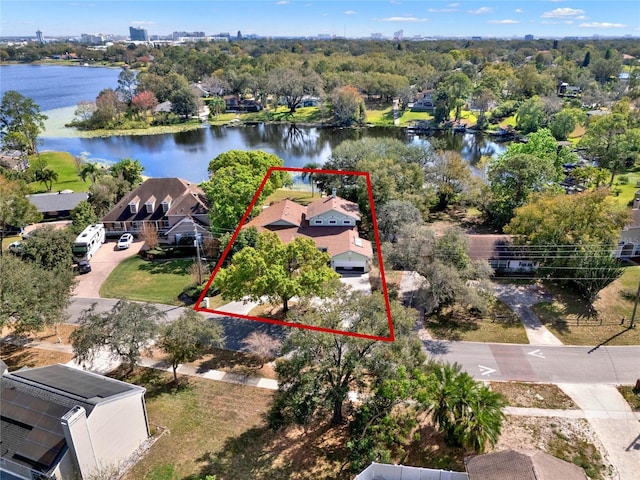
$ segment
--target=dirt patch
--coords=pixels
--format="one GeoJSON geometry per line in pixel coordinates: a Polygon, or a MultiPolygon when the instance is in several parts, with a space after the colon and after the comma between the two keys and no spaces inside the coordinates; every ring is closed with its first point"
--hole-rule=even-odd
{"type": "Polygon", "coordinates": [[[506,396],[509,406],[529,408],[560,409],[576,409],[578,408],[572,400],[558,386],[551,384],[541,384],[514,382],[490,382],[491,389],[506,396]]]}
{"type": "Polygon", "coordinates": [[[69,353],[20,346],[8,344],[0,344],[1,352],[0,356],[9,368],[10,372],[25,367],[31,368],[61,363],[64,364],[72,360],[73,355],[69,353]]]}
{"type": "MultiPolygon", "coordinates": [[[[69,336],[77,327],[76,325],[66,324],[62,323],[55,327],[47,327],[43,330],[39,332],[34,332],[24,337],[30,341],[35,341],[51,343],[55,343],[70,344],[69,340],[69,336]]],[[[4,326],[0,331],[0,337],[4,337],[11,334],[12,330],[4,326]]]]}
{"type": "Polygon", "coordinates": [[[583,419],[569,419],[557,417],[548,418],[544,417],[507,416],[502,429],[502,433],[498,442],[492,451],[500,451],[517,448],[522,449],[539,449],[564,460],[582,466],[591,480],[603,480],[612,478],[613,471],[609,462],[604,448],[587,420],[583,419]]]}

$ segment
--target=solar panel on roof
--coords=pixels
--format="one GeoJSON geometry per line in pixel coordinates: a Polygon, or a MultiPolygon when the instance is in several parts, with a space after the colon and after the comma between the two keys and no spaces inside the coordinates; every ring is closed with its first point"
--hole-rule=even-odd
{"type": "Polygon", "coordinates": [[[57,364],[43,368],[14,372],[12,375],[51,387],[64,392],[86,399],[97,397],[104,398],[123,393],[132,389],[131,385],[107,380],[106,378],[97,377],[78,370],[70,369],[57,364]]]}

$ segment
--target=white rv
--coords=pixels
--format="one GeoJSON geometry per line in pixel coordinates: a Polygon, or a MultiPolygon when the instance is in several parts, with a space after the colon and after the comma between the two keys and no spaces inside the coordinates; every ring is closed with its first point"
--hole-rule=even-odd
{"type": "Polygon", "coordinates": [[[91,258],[105,241],[105,229],[103,224],[92,224],[85,228],[85,230],[79,234],[73,244],[72,249],[74,260],[78,262],[84,260],[89,261],[91,258]]]}

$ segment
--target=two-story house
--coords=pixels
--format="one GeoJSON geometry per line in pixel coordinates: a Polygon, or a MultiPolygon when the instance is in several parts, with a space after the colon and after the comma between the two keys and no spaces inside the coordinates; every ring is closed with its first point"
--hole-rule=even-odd
{"type": "Polygon", "coordinates": [[[361,219],[359,209],[357,204],[336,196],[335,190],[332,195],[317,200],[305,207],[290,200],[283,200],[263,209],[258,215],[245,225],[245,227],[255,226],[260,232],[269,231],[275,232],[281,240],[286,243],[299,236],[310,238],[314,241],[319,250],[328,252],[331,258],[331,266],[336,270],[345,270],[359,272],[368,272],[373,253],[371,242],[359,237],[357,226],[361,219]]]}
{"type": "Polygon", "coordinates": [[[96,374],[60,364],[3,373],[0,377],[0,414],[1,418],[0,435],[1,452],[0,463],[0,479],[80,479],[101,478],[133,458],[138,450],[149,438],[148,422],[144,398],[145,388],[96,374]]]}
{"type": "Polygon", "coordinates": [[[193,236],[196,228],[198,238],[210,237],[207,199],[205,193],[196,185],[186,180],[178,178],[149,178],[123,198],[103,217],[102,222],[105,226],[106,235],[113,237],[118,236],[125,232],[136,234],[142,231],[145,225],[151,225],[156,228],[159,234],[159,240],[163,243],[173,244],[178,243],[183,236],[193,236]]]}

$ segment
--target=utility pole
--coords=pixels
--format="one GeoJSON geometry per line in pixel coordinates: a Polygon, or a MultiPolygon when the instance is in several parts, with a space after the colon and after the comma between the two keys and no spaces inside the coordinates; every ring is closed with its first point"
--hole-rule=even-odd
{"type": "Polygon", "coordinates": [[[195,222],[192,217],[192,221],[194,229],[194,245],[196,248],[196,256],[197,270],[197,274],[198,284],[202,283],[202,275],[201,260],[200,249],[198,239],[197,226],[195,222]]]}
{"type": "Polygon", "coordinates": [[[635,326],[635,319],[638,305],[640,298],[640,281],[638,287],[638,288],[635,300],[634,307],[632,315],[630,322],[630,327],[628,328],[634,328],[635,326]]]}

